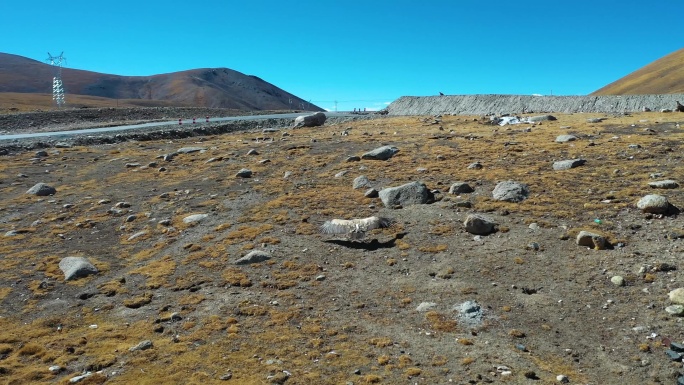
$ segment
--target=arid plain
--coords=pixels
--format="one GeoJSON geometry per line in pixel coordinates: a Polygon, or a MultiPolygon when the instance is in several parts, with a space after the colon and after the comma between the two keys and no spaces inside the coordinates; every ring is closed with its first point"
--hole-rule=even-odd
{"type": "Polygon", "coordinates": [[[559,120],[498,127],[477,116],[380,117],[308,128],[271,127],[222,134],[80,146],[12,149],[0,158],[0,215],[2,270],[0,274],[0,383],[68,383],[72,378],[90,372],[80,383],[92,383],[401,384],[560,383],[565,375],[570,384],[673,383],[681,371],[681,362],[672,362],[665,353],[670,342],[683,342],[681,318],[666,313],[669,292],[683,285],[680,271],[682,224],[678,215],[648,215],[635,207],[644,194],[663,194],[675,208],[684,205],[681,189],[653,190],[648,183],[661,179],[682,180],[682,114],[653,112],[623,115],[554,114],[559,120]],[[420,180],[435,192],[435,203],[392,208],[352,187],[353,180],[363,174],[377,190],[420,180]],[[393,228],[372,231],[367,243],[349,243],[318,234],[324,220],[384,215],[398,221],[393,228]],[[493,200],[492,188],[505,179],[528,184],[530,196],[519,204],[493,200]],[[68,256],[86,257],[100,272],[66,282],[58,262],[68,256]],[[497,232],[482,237],[467,233],[462,223],[471,212],[485,215],[497,223],[497,232]],[[606,250],[596,250],[578,245],[574,239],[581,229],[599,233],[611,243],[606,250]],[[384,144],[400,150],[390,160],[347,161],[384,144]],[[465,322],[458,309],[469,300],[479,304],[478,322],[465,322]],[[255,250],[267,252],[271,259],[251,264],[235,264],[238,259],[255,250]],[[40,181],[56,188],[55,195],[40,197],[25,192],[40,181]],[[551,166],[556,160],[585,159],[583,166],[557,172],[551,166]],[[448,188],[456,181],[468,182],[474,193],[451,195],[448,188]],[[556,143],[557,135],[574,134],[576,141],[556,143]],[[185,223],[185,217],[206,213],[201,221],[185,223]],[[235,177],[243,167],[252,170],[251,178],[235,177]],[[615,275],[625,278],[622,287],[610,281],[615,275]],[[202,150],[179,154],[191,146],[202,150]],[[467,168],[478,161],[483,168],[467,168]],[[590,124],[588,118],[606,118],[590,124]]]}

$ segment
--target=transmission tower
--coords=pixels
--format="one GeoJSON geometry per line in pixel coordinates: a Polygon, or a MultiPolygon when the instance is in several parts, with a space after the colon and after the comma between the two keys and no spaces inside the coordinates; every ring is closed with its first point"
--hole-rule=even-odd
{"type": "Polygon", "coordinates": [[[65,104],[65,99],[62,78],[62,67],[63,63],[66,64],[66,59],[63,55],[63,51],[59,56],[54,56],[48,52],[49,57],[45,60],[49,64],[56,67],[56,74],[53,78],[53,99],[59,108],[60,107],[65,104]]]}

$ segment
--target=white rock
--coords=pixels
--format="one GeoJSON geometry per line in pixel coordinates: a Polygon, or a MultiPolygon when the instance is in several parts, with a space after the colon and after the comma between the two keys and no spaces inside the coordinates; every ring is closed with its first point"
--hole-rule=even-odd
{"type": "Polygon", "coordinates": [[[669,292],[668,296],[669,296],[670,301],[675,303],[676,304],[684,304],[684,288],[678,288],[669,292]]]}
{"type": "Polygon", "coordinates": [[[208,217],[208,214],[200,213],[202,214],[196,214],[190,215],[184,218],[183,217],[183,222],[187,224],[190,224],[197,223],[203,220],[208,217]]]}

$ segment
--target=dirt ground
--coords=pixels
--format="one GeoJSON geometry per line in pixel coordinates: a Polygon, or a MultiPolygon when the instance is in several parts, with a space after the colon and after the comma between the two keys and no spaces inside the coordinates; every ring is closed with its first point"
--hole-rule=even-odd
{"type": "MultiPolygon", "coordinates": [[[[499,127],[473,116],[385,117],[298,129],[285,126],[208,135],[41,148],[12,146],[0,160],[0,384],[66,384],[74,377],[90,372],[80,383],[95,384],[370,384],[561,384],[629,384],[674,384],[684,369],[665,354],[671,342],[684,342],[681,318],[667,314],[668,292],[684,285],[679,264],[684,227],[679,216],[644,214],[634,204],[646,194],[662,194],[676,207],[684,207],[682,189],[654,190],[647,183],[663,179],[684,180],[681,164],[684,114],[641,113],[615,116],[596,114],[555,115],[559,120],[499,127]],[[352,189],[353,179],[365,174],[377,190],[420,180],[436,193],[435,203],[386,209],[379,198],[366,198],[366,188],[352,189]],[[328,219],[365,217],[378,214],[397,220],[392,228],[373,230],[364,243],[319,234],[319,226],[328,219]],[[528,184],[530,196],[517,204],[492,199],[494,185],[506,179],[528,184]],[[100,272],[67,282],[58,263],[68,256],[86,257],[100,272]],[[462,222],[472,213],[483,214],[499,224],[495,233],[481,237],[466,232],[462,222]],[[603,251],[577,245],[575,238],[581,229],[604,235],[611,244],[603,251]],[[390,160],[348,160],[385,144],[400,150],[390,160]],[[249,264],[235,264],[238,259],[255,250],[268,253],[271,259],[249,264]],[[562,171],[552,169],[555,160],[586,159],[584,166],[562,171]],[[27,190],[41,181],[57,189],[52,196],[28,195],[27,190]],[[448,192],[456,181],[468,182],[476,191],[458,196],[448,192]],[[557,135],[574,134],[577,141],[556,144],[557,135]],[[187,223],[183,220],[192,214],[208,214],[201,221],[187,223]],[[250,178],[235,177],[243,167],[253,171],[250,178]],[[615,275],[625,278],[623,287],[610,282],[615,275]],[[461,312],[468,300],[476,303],[467,314],[461,312]],[[201,147],[201,151],[177,153],[187,147],[201,147]],[[146,348],[129,350],[144,341],[150,341],[146,348]],[[606,118],[597,124],[586,120],[595,117],[606,118]],[[482,169],[467,167],[480,161],[482,169]]],[[[20,122],[9,131],[25,129],[20,122]]],[[[125,115],[112,120],[132,121],[125,115]]]]}

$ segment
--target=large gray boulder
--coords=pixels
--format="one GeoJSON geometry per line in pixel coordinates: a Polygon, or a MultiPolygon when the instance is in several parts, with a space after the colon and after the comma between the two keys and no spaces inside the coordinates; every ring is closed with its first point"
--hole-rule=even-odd
{"type": "Polygon", "coordinates": [[[529,187],[525,184],[513,181],[504,181],[497,184],[494,189],[492,193],[494,199],[502,201],[515,202],[520,202],[526,199],[529,194],[529,187]]]}
{"type": "Polygon", "coordinates": [[[391,146],[382,146],[366,153],[362,155],[361,159],[372,160],[385,160],[389,159],[399,151],[397,147],[391,146]]]}
{"type": "Polygon", "coordinates": [[[669,202],[667,198],[661,195],[654,194],[650,194],[643,197],[636,204],[637,208],[641,209],[644,213],[661,214],[665,214],[669,210],[670,206],[669,202]]]}
{"type": "Polygon", "coordinates": [[[305,127],[310,127],[321,126],[325,123],[327,116],[322,112],[318,112],[310,115],[306,115],[298,116],[295,120],[294,124],[294,128],[305,127]]]}
{"type": "Polygon", "coordinates": [[[379,193],[379,196],[385,206],[385,207],[392,208],[396,206],[404,206],[418,204],[425,204],[434,201],[434,196],[424,183],[420,182],[412,182],[396,187],[383,188],[379,193]]]}
{"type": "Polygon", "coordinates": [[[81,257],[65,257],[60,261],[59,266],[65,276],[65,280],[70,280],[79,278],[98,273],[98,269],[93,265],[85,258],[81,257]]]}
{"type": "Polygon", "coordinates": [[[26,194],[39,196],[47,196],[56,194],[56,189],[53,187],[41,182],[42,183],[38,183],[29,189],[26,193],[26,194]]]}

